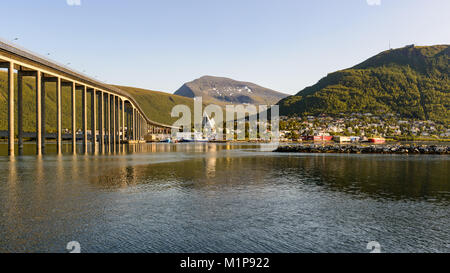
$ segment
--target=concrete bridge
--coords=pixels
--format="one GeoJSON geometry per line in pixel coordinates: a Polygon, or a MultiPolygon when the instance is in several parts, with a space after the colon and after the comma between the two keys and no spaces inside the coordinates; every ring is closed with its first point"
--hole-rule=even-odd
{"type": "Polygon", "coordinates": [[[83,74],[14,45],[0,40],[0,68],[7,69],[8,79],[7,93],[8,97],[8,149],[9,155],[15,155],[15,106],[17,109],[18,139],[19,153],[23,147],[23,140],[25,136],[23,130],[23,77],[33,77],[35,81],[36,103],[36,131],[35,135],[37,155],[42,155],[45,147],[45,140],[47,136],[45,126],[45,83],[50,82],[56,84],[56,106],[57,112],[56,119],[57,129],[56,138],[58,155],[62,152],[61,146],[63,137],[61,108],[66,106],[71,108],[71,135],[73,150],[76,154],[76,143],[79,136],[76,131],[76,92],[81,92],[82,98],[82,133],[83,151],[87,154],[89,142],[92,146],[92,151],[103,153],[107,150],[115,150],[115,146],[126,142],[133,143],[143,141],[147,134],[168,134],[172,127],[152,121],[144,112],[134,98],[125,91],[113,86],[103,83],[83,74]],[[61,86],[69,86],[71,90],[71,105],[61,105],[61,86]],[[17,88],[18,92],[17,107],[15,103],[15,75],[17,75],[17,88]],[[91,128],[88,128],[88,111],[90,111],[91,121],[91,128]],[[91,108],[87,108],[88,98],[91,102],[91,108]]]}

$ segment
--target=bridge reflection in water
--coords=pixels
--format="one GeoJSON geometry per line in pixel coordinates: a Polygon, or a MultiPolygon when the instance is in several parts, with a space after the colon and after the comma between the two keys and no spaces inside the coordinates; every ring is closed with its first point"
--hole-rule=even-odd
{"type": "MultiPolygon", "coordinates": [[[[104,155],[124,155],[146,153],[169,152],[185,152],[204,153],[208,154],[223,150],[229,150],[234,144],[227,144],[219,145],[212,143],[193,144],[191,143],[177,144],[155,143],[144,143],[142,144],[120,144],[115,146],[116,149],[107,151],[104,155]]],[[[36,143],[24,143],[22,151],[22,155],[27,156],[34,155],[36,150],[36,143]]],[[[58,155],[57,146],[57,144],[53,142],[49,142],[46,146],[46,153],[49,157],[58,155]]],[[[61,152],[59,155],[72,155],[72,144],[68,142],[63,142],[61,146],[61,152]]],[[[4,156],[8,155],[8,148],[7,144],[0,144],[0,156],[4,156]]],[[[82,155],[84,150],[83,144],[77,144],[76,149],[76,154],[82,155]]],[[[86,155],[94,154],[93,153],[90,146],[86,155]]]]}

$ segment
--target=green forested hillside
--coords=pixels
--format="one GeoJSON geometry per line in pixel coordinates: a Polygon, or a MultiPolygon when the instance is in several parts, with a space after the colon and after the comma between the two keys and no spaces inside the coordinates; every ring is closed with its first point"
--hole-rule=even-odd
{"type": "MultiPolygon", "coordinates": [[[[129,87],[120,87],[131,94],[140,105],[150,119],[157,122],[170,125],[176,120],[170,117],[171,109],[178,104],[183,104],[188,106],[193,109],[193,99],[165,93],[129,87]]],[[[33,77],[25,77],[23,89],[24,129],[25,132],[35,132],[35,115],[36,107],[35,102],[36,98],[35,91],[35,82],[33,77]]],[[[46,131],[50,133],[56,132],[56,83],[46,83],[46,109],[45,113],[46,117],[46,131]]],[[[7,105],[7,75],[5,71],[0,71],[0,130],[7,130],[8,126],[7,121],[8,114],[7,105]]],[[[62,87],[62,129],[71,128],[71,91],[70,87],[62,87]]],[[[81,92],[77,92],[76,102],[77,124],[77,129],[81,129],[82,115],[81,103],[82,99],[81,92]]],[[[16,125],[15,127],[17,133],[17,78],[16,76],[15,104],[16,125]]],[[[90,111],[88,111],[88,125],[90,129],[90,111]]],[[[88,109],[90,109],[90,94],[88,94],[88,109]]]]}
{"type": "Polygon", "coordinates": [[[449,124],[450,120],[449,110],[450,102],[449,55],[450,45],[439,45],[437,46],[417,47],[411,46],[383,52],[354,67],[332,73],[322,79],[316,84],[301,91],[297,95],[289,97],[280,101],[280,114],[285,115],[303,115],[308,114],[315,115],[323,113],[331,115],[341,113],[359,112],[364,113],[398,113],[403,117],[420,119],[424,120],[428,119],[438,122],[449,124]]]}

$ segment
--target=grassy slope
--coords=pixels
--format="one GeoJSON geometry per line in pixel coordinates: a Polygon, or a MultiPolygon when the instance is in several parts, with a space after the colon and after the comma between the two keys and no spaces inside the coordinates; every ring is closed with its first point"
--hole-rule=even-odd
{"type": "Polygon", "coordinates": [[[316,84],[303,90],[296,95],[287,98],[279,102],[281,115],[291,115],[318,114],[323,113],[330,114],[360,112],[384,113],[388,112],[397,113],[404,117],[422,119],[429,119],[446,124],[450,124],[450,97],[449,54],[450,48],[447,44],[442,46],[418,47],[407,47],[383,52],[352,68],[335,72],[322,79],[316,84]]]}
{"type": "MultiPolygon", "coordinates": [[[[36,106],[35,102],[36,98],[35,93],[35,82],[33,77],[25,77],[23,84],[23,100],[24,118],[23,123],[25,132],[35,132],[35,116],[36,106]]],[[[46,83],[46,109],[45,113],[46,117],[46,132],[56,132],[56,83],[46,83]]],[[[0,130],[7,130],[8,127],[7,122],[8,115],[7,96],[7,76],[6,72],[2,71],[0,73],[0,130]]],[[[62,129],[71,128],[71,91],[70,87],[63,87],[62,90],[62,129]]],[[[82,102],[81,92],[77,92],[76,100],[77,124],[77,129],[81,129],[81,123],[82,119],[81,114],[81,100],[82,102]]],[[[15,77],[15,111],[16,133],[17,131],[17,77],[15,77]]],[[[88,126],[90,126],[90,115],[88,110],[88,126]]],[[[90,101],[88,98],[88,106],[90,109],[90,101]]]]}
{"type": "Polygon", "coordinates": [[[154,121],[168,125],[172,125],[178,118],[171,118],[171,112],[172,108],[177,105],[186,105],[191,109],[191,113],[193,113],[193,99],[171,94],[132,87],[116,86],[132,95],[142,108],[145,113],[146,113],[147,117],[154,121]]]}

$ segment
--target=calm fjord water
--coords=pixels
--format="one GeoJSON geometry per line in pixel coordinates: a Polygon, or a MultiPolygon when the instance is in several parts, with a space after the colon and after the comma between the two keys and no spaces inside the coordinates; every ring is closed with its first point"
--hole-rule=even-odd
{"type": "MultiPolygon", "coordinates": [[[[150,144],[137,147],[127,147],[128,153],[105,156],[60,156],[50,155],[39,158],[32,155],[12,158],[0,156],[0,252],[67,252],[66,244],[71,241],[80,241],[82,252],[368,252],[365,247],[369,241],[379,241],[384,252],[450,252],[450,157],[443,156],[283,154],[260,152],[256,145],[194,144],[150,144]]],[[[29,145],[26,150],[33,151],[35,146],[29,145]]],[[[2,144],[0,150],[4,151],[7,146],[2,144]]]]}

